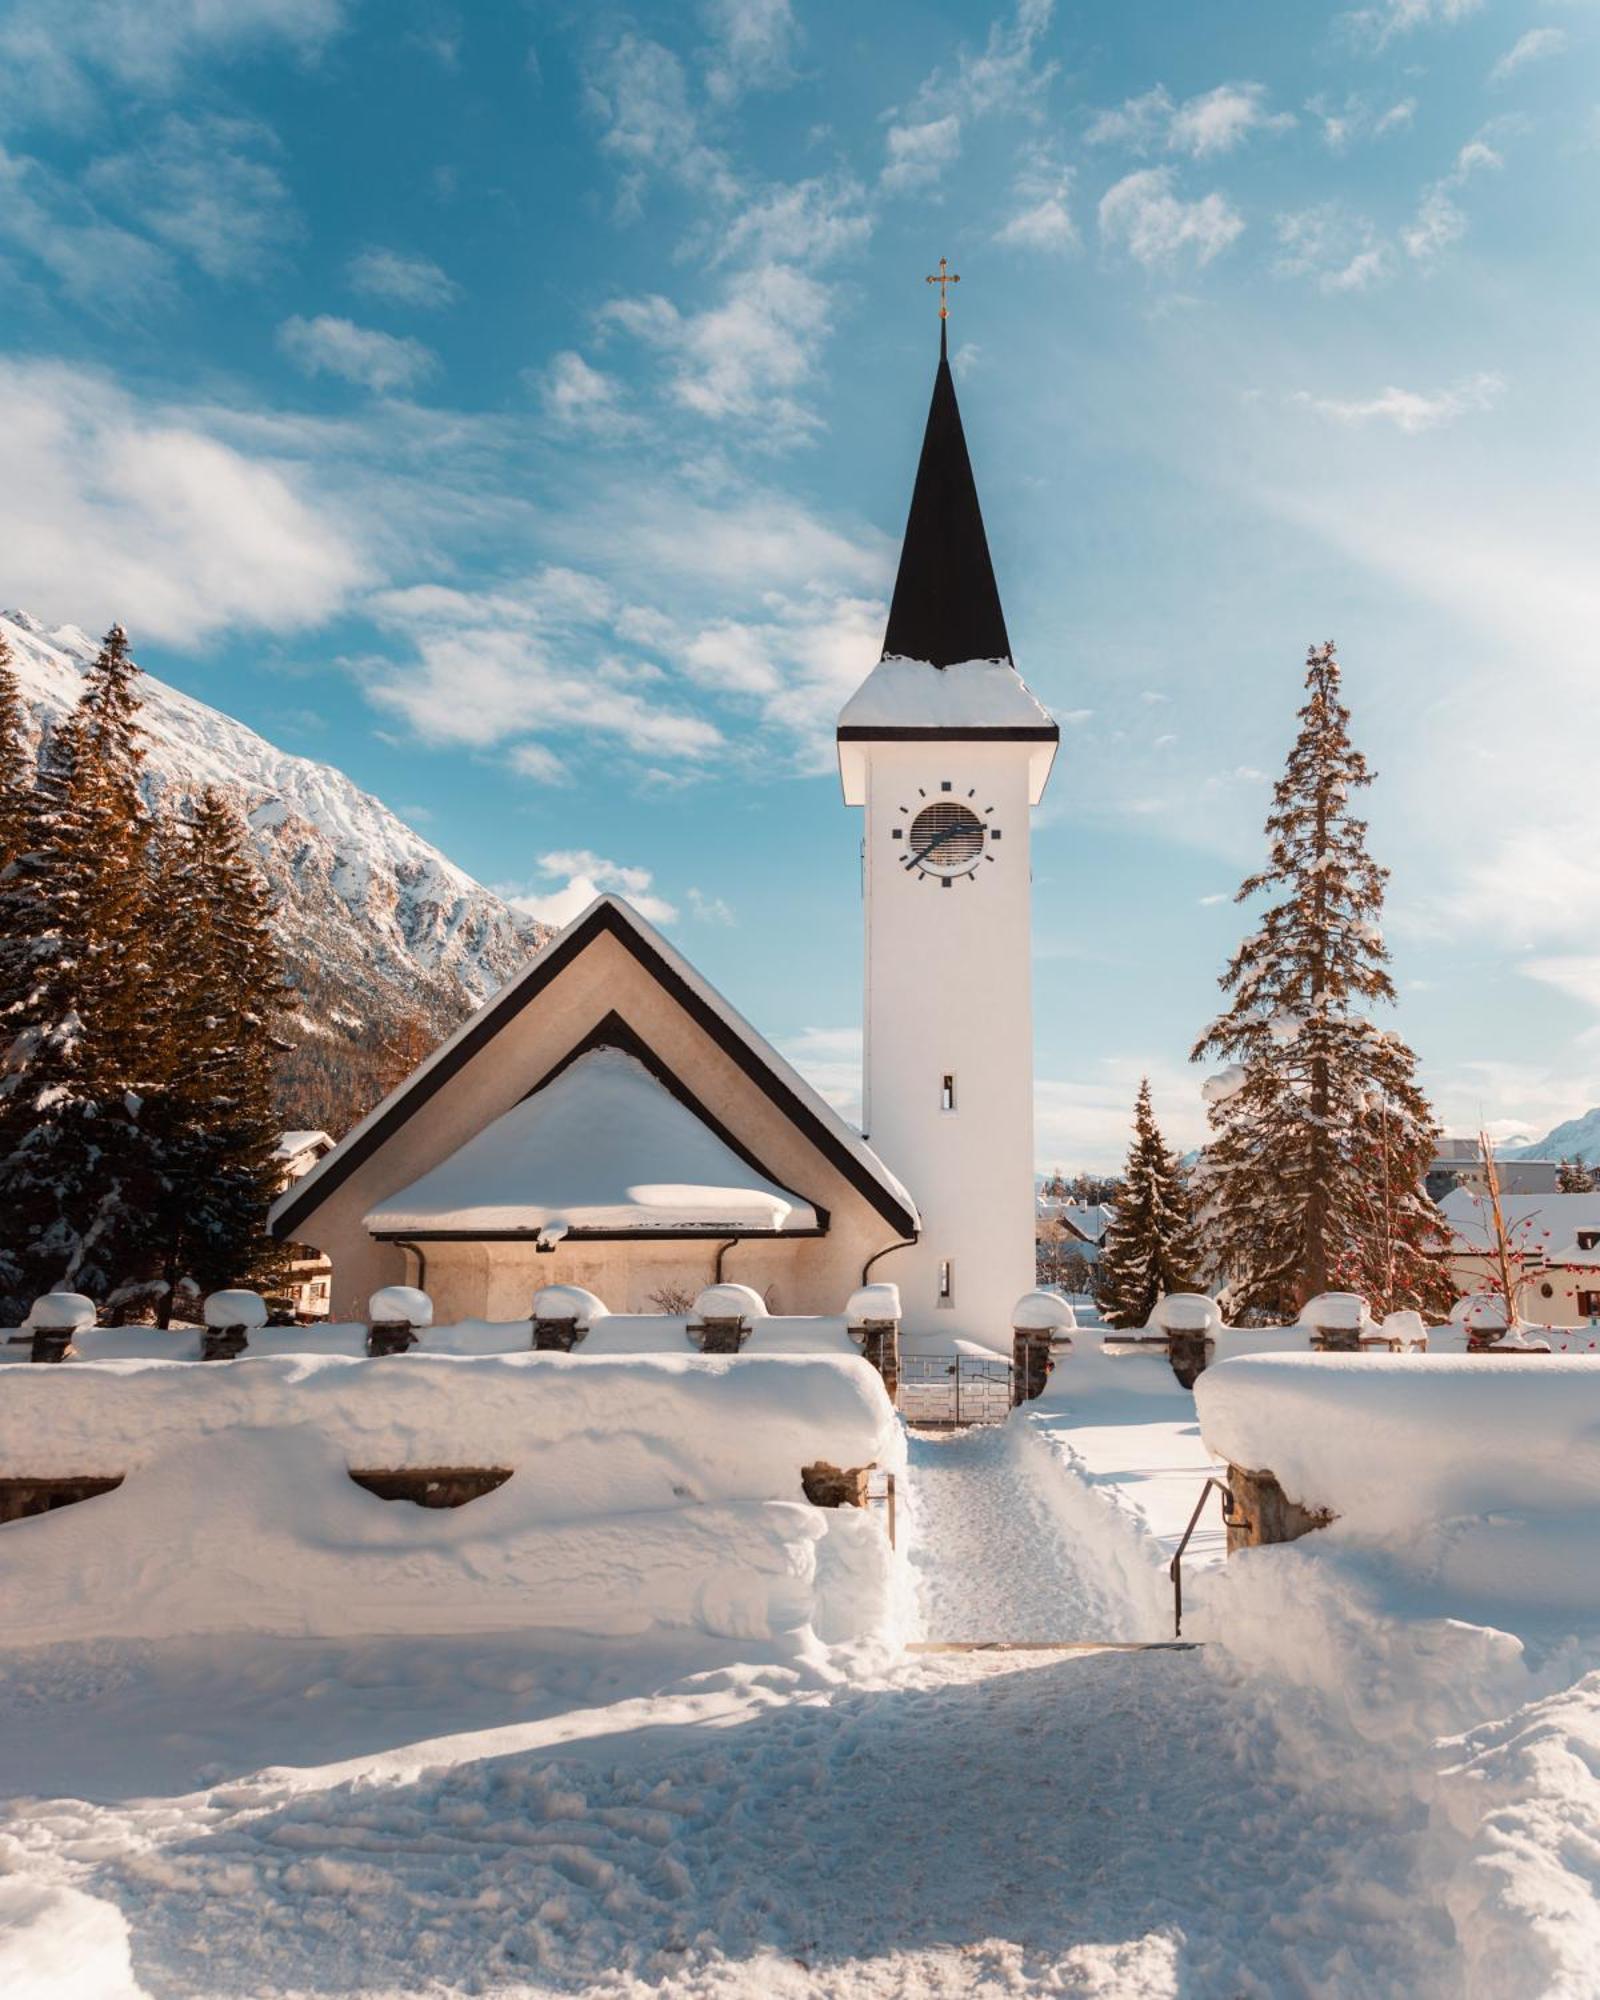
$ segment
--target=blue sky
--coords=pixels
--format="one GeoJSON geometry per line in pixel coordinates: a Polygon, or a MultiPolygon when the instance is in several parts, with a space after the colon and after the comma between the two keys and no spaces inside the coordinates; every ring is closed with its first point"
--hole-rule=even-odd
{"type": "Polygon", "coordinates": [[[1230,892],[1258,855],[1268,788],[1288,748],[1307,643],[1338,639],[1358,738],[1376,768],[1372,845],[1393,870],[1388,928],[1407,1034],[1449,1126],[1537,1130],[1600,1100],[1600,872],[1595,869],[1599,577],[1594,220],[1600,209],[1600,8],[1579,0],[1380,0],[1358,9],[1271,0],[828,4],[727,0],[636,7],[375,0],[0,0],[0,597],[52,622],[128,622],[146,665],[295,750],[341,764],[479,877],[559,917],[595,882],[633,894],[761,1027],[837,1093],[849,1091],[859,1020],[858,816],[840,806],[828,739],[836,708],[876,657],[937,345],[927,273],[945,253],[962,276],[950,326],[965,415],[1018,665],[1064,726],[1035,852],[1040,1163],[1114,1161],[1142,1069],[1175,1137],[1200,1137],[1199,1075],[1184,1060],[1242,924],[1230,892]]]}

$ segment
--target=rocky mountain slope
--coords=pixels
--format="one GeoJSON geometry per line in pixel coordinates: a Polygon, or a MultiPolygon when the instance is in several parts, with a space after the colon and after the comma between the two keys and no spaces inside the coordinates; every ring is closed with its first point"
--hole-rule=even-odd
{"type": "MultiPolygon", "coordinates": [[[[146,674],[143,719],[148,738],[148,794],[153,805],[174,810],[209,784],[231,796],[246,816],[277,909],[276,926],[286,964],[303,1002],[280,1072],[281,1107],[286,1126],[344,1130],[442,1034],[514,973],[551,933],[483,888],[374,798],[333,767],[284,753],[243,724],[146,674]]],[[[97,644],[73,625],[48,629],[24,612],[5,612],[0,621],[40,741],[75,701],[97,644]]]]}
{"type": "Polygon", "coordinates": [[[1594,1107],[1584,1114],[1561,1123],[1542,1139],[1530,1144],[1506,1149],[1509,1156],[1552,1160],[1575,1159],[1590,1165],[1600,1165],[1600,1107],[1594,1107]]]}

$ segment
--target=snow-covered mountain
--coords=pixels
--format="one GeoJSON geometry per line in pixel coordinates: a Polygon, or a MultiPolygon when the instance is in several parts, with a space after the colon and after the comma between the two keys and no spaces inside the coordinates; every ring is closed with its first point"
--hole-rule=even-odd
{"type": "MultiPolygon", "coordinates": [[[[415,1060],[432,1040],[503,983],[551,933],[486,890],[339,770],[281,751],[246,726],[147,674],[142,681],[149,796],[170,808],[210,784],[232,797],[246,815],[277,907],[276,925],[288,968],[305,1001],[283,1069],[283,1113],[289,1125],[338,1131],[366,1110],[403,1055],[415,1060]]],[[[40,741],[76,701],[97,644],[75,626],[47,628],[24,612],[5,612],[0,621],[40,741]]]]}
{"type": "Polygon", "coordinates": [[[1600,1164],[1600,1105],[1577,1117],[1561,1123],[1542,1139],[1530,1144],[1504,1149],[1508,1157],[1556,1160],[1575,1159],[1590,1165],[1600,1164]]]}

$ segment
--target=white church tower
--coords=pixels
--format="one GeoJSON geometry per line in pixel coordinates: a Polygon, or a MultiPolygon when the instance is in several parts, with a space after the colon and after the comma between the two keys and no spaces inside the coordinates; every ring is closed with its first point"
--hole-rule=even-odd
{"type": "Polygon", "coordinates": [[[836,735],[845,803],[864,807],[865,1017],[863,1127],[874,1149],[907,1183],[922,1215],[921,1238],[877,1263],[873,1275],[899,1284],[907,1334],[968,1339],[1009,1352],[1011,1307],[1034,1283],[1033,1049],[1030,912],[1030,810],[1043,796],[1060,730],[1015,671],[950,370],[942,312],[939,363],[881,660],[842,711],[836,735]]]}

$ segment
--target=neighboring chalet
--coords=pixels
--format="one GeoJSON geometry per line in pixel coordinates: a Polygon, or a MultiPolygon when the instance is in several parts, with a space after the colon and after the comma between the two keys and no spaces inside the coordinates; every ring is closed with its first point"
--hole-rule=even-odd
{"type": "MultiPolygon", "coordinates": [[[[287,1246],[290,1254],[289,1273],[280,1295],[297,1321],[326,1319],[330,1315],[332,1266],[327,1256],[315,1249],[295,1242],[287,1246]]],[[[279,1190],[286,1189],[305,1177],[335,1147],[332,1137],[323,1130],[293,1130],[282,1134],[274,1154],[280,1169],[279,1190]]]]}
{"type": "MultiPolygon", "coordinates": [[[[1526,1322],[1566,1327],[1600,1319],[1600,1193],[1501,1194],[1501,1206],[1517,1297],[1512,1303],[1516,1315],[1526,1322]]],[[[1451,1236],[1445,1253],[1456,1292],[1461,1296],[1501,1290],[1489,1196],[1462,1186],[1449,1193],[1439,1206],[1451,1236]]]]}
{"type": "MultiPolygon", "coordinates": [[[[1475,1138],[1445,1138],[1440,1139],[1425,1179],[1426,1192],[1438,1204],[1457,1187],[1476,1193],[1487,1192],[1488,1178],[1480,1141],[1475,1138]]],[[[1495,1158],[1496,1175],[1502,1194],[1539,1195],[1554,1193],[1559,1189],[1560,1161],[1503,1157],[1497,1152],[1495,1158]]]]}

